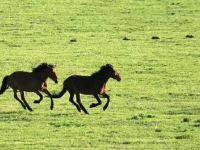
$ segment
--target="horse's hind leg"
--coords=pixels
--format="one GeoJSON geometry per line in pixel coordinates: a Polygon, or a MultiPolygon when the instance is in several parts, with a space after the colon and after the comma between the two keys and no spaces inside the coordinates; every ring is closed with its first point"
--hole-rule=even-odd
{"type": "Polygon", "coordinates": [[[74,99],[74,93],[70,93],[70,96],[69,101],[74,105],[75,105],[78,111],[81,112],[81,109],[78,104],[74,102],[73,97],[74,99]]]}
{"type": "Polygon", "coordinates": [[[24,92],[22,91],[20,91],[21,97],[24,103],[28,109],[30,111],[34,111],[32,109],[26,101],[24,96],[24,92]]]}
{"type": "Polygon", "coordinates": [[[80,97],[80,96],[79,92],[77,95],[76,93],[77,102],[82,110],[83,110],[85,114],[89,114],[83,105],[82,105],[80,97]]]}
{"type": "Polygon", "coordinates": [[[107,101],[104,107],[103,108],[104,112],[106,110],[109,105],[110,99],[109,94],[108,96],[105,92],[103,95],[103,97],[107,98],[107,101]]]}
{"type": "Polygon", "coordinates": [[[24,109],[26,109],[26,105],[18,98],[17,94],[17,90],[13,90],[14,94],[14,98],[19,102],[24,109]]]}
{"type": "Polygon", "coordinates": [[[102,102],[98,95],[96,93],[94,96],[96,99],[98,103],[93,103],[90,105],[90,109],[91,108],[98,106],[102,104],[102,102]]]}
{"type": "Polygon", "coordinates": [[[39,96],[39,100],[36,100],[32,103],[36,103],[39,104],[43,99],[43,95],[38,91],[34,92],[39,96]]]}

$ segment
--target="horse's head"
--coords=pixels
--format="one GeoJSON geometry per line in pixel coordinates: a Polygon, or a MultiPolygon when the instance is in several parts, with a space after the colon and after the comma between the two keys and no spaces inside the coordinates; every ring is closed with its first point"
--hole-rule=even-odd
{"type": "Polygon", "coordinates": [[[47,69],[46,70],[48,77],[54,81],[56,83],[58,83],[58,79],[55,68],[55,65],[48,65],[47,69]]]}
{"type": "Polygon", "coordinates": [[[121,79],[119,72],[116,70],[114,68],[111,64],[106,64],[106,65],[101,67],[101,69],[104,69],[109,77],[110,77],[118,81],[122,80],[121,79]]]}
{"type": "Polygon", "coordinates": [[[33,68],[33,72],[38,74],[43,78],[46,80],[48,77],[52,79],[55,83],[58,83],[58,79],[55,71],[55,66],[50,64],[44,63],[41,64],[35,68],[33,68]]]}

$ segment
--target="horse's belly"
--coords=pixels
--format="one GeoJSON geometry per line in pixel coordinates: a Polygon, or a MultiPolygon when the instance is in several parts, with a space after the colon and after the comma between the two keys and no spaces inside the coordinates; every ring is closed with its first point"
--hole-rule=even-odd
{"type": "Polygon", "coordinates": [[[39,90],[41,87],[41,85],[37,85],[36,82],[32,81],[31,83],[31,80],[21,79],[17,80],[11,80],[9,84],[11,88],[23,91],[31,92],[39,90]]]}
{"type": "Polygon", "coordinates": [[[82,89],[78,91],[82,94],[89,95],[99,94],[98,93],[100,92],[96,89],[92,88],[90,89],[82,89]]]}
{"type": "Polygon", "coordinates": [[[37,91],[39,88],[35,88],[37,87],[30,85],[32,84],[27,84],[25,85],[21,85],[17,86],[17,89],[22,91],[31,92],[37,91]]]}

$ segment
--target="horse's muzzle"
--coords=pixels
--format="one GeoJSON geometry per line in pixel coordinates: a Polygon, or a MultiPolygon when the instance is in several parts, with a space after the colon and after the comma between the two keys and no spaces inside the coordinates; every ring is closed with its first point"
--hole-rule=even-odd
{"type": "Polygon", "coordinates": [[[118,74],[113,78],[116,79],[117,81],[121,81],[121,78],[119,74],[118,74]]]}
{"type": "Polygon", "coordinates": [[[119,77],[118,76],[117,81],[121,81],[121,77],[119,77]]]}

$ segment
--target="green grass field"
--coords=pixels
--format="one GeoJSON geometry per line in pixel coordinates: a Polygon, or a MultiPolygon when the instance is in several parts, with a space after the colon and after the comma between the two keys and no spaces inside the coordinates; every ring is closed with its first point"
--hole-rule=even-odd
{"type": "Polygon", "coordinates": [[[14,99],[12,90],[10,89],[0,96],[0,149],[4,150],[26,150],[85,149],[128,149],[133,150],[154,149],[182,149],[200,149],[200,47],[200,3],[196,0],[113,0],[101,0],[97,1],[91,0],[47,0],[10,0],[6,1],[0,0],[0,83],[4,76],[18,70],[31,71],[31,68],[36,66],[42,62],[57,64],[57,72],[59,79],[59,84],[55,85],[52,80],[48,80],[50,92],[57,92],[61,90],[63,80],[72,74],[89,75],[98,69],[102,64],[111,63],[120,72],[122,79],[121,83],[110,79],[107,85],[111,99],[110,107],[104,112],[103,110],[104,100],[102,106],[92,109],[88,108],[90,104],[96,100],[92,97],[82,95],[82,102],[91,115],[79,114],[69,101],[69,94],[56,101],[54,111],[49,110],[50,100],[46,97],[39,106],[32,102],[39,97],[32,93],[26,93],[27,100],[34,110],[30,112],[23,110],[18,102],[14,99]],[[193,38],[186,38],[187,35],[193,35],[193,38]],[[153,35],[161,39],[152,39],[153,35]],[[75,38],[77,42],[69,42],[75,38]]]}

